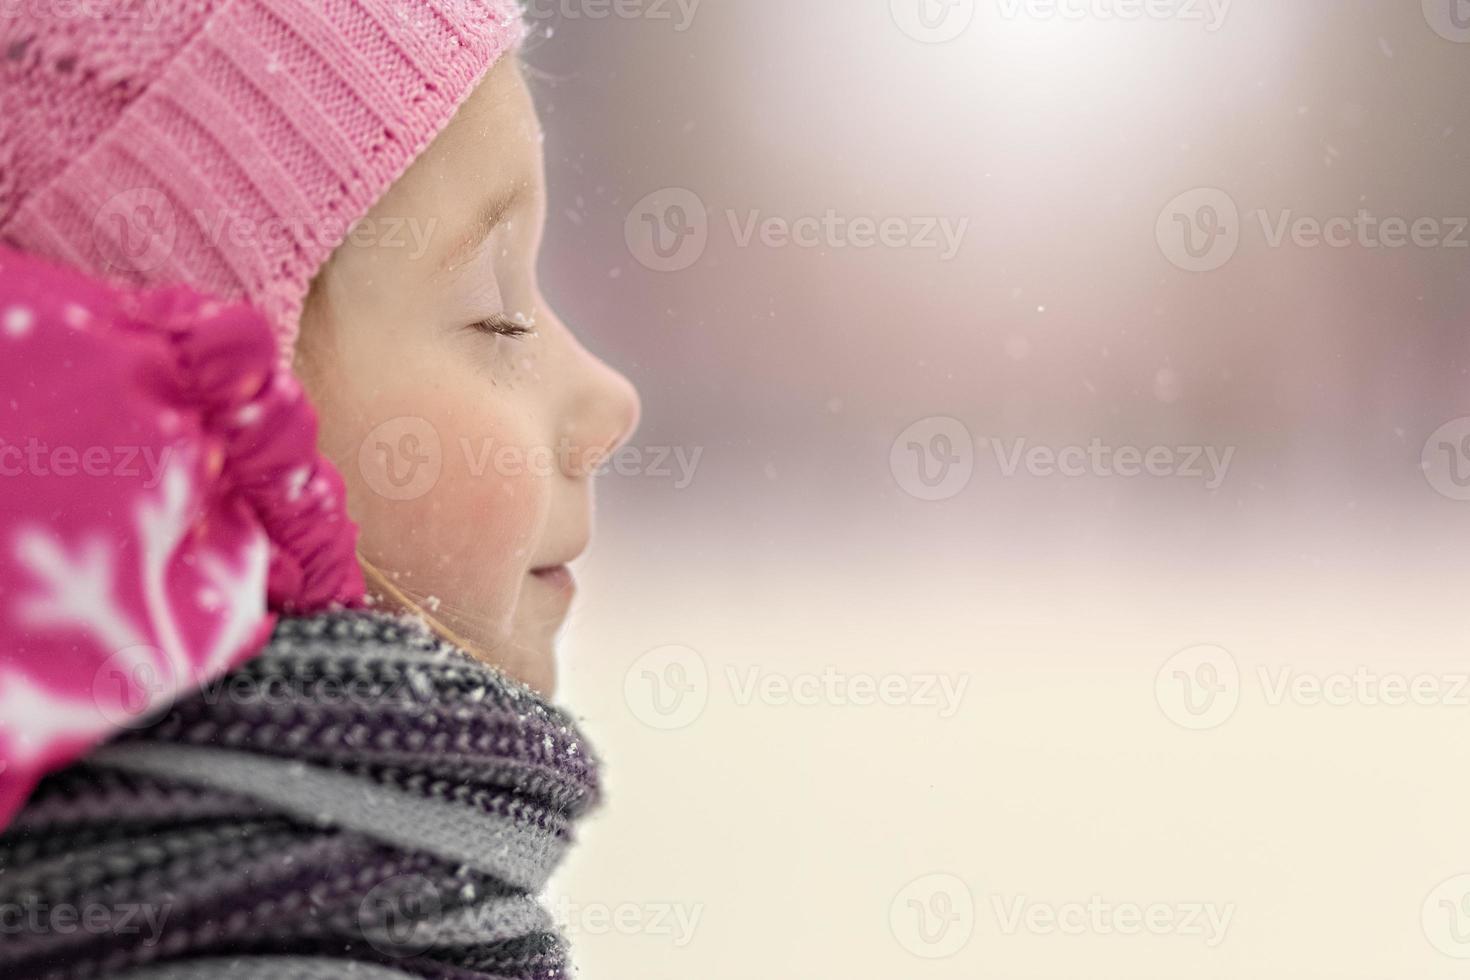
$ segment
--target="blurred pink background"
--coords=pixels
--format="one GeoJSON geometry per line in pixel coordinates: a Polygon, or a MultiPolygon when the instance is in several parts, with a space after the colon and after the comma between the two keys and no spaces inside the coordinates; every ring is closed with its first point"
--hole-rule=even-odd
{"type": "Polygon", "coordinates": [[[618,9],[588,0],[538,0],[530,61],[545,123],[553,200],[543,270],[547,292],[585,340],[639,383],[646,413],[634,447],[699,459],[690,481],[644,469],[602,480],[602,539],[584,571],[585,601],[566,639],[566,700],[585,715],[611,765],[612,801],[562,885],[581,902],[643,910],[624,931],[571,908],[569,925],[589,977],[1452,977],[1470,954],[1470,915],[1436,889],[1470,871],[1464,835],[1467,706],[1448,693],[1466,667],[1462,534],[1470,517],[1466,309],[1470,309],[1470,10],[1457,1],[1156,2],[1172,15],[1119,20],[1115,0],[1074,0],[1053,18],[1043,2],[921,0],[954,39],[928,44],[919,0],[706,0],[694,6],[631,0],[618,9]],[[1212,947],[1183,935],[1007,933],[995,910],[1020,896],[1057,905],[1095,895],[1147,903],[1215,902],[1236,910],[1225,940],[1212,947]],[[1007,475],[1000,459],[1020,441],[1054,451],[1089,446],[1212,450],[1230,462],[1215,490],[1192,476],[1007,475]],[[875,678],[944,675],[969,684],[959,711],[741,696],[736,677],[803,677],[831,668],[875,678]],[[745,222],[827,215],[964,229],[957,251],[827,237],[816,249],[740,240],[745,222]],[[1283,672],[1324,680],[1357,672],[1439,680],[1434,703],[1391,706],[1358,691],[1337,705],[1271,694],[1283,672]],[[1317,244],[1269,239],[1281,220],[1352,218],[1360,211],[1419,225],[1436,245],[1317,244]],[[1235,711],[1198,731],[1178,723],[1167,663],[1204,643],[1235,711]],[[910,908],[942,916],[931,889],[959,880],[975,906],[957,951],[905,932],[910,908]],[[708,235],[702,252],[663,272],[637,229],[681,227],[681,217],[708,235]],[[704,707],[680,725],[653,726],[640,684],[679,679],[704,707]],[[912,452],[971,474],[928,489],[901,461],[912,452]],[[701,914],[682,946],[651,924],[657,905],[701,914]],[[1213,214],[1225,236],[1191,260],[1182,229],[1204,235],[1213,214]],[[670,187],[692,192],[703,211],[669,212],[670,187]]]}

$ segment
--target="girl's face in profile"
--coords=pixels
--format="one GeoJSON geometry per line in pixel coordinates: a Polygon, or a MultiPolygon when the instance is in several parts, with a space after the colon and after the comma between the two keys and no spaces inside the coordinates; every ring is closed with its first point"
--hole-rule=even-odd
{"type": "Polygon", "coordinates": [[[318,277],[304,315],[297,367],[321,414],[321,445],[347,479],[352,515],[362,527],[360,550],[373,571],[485,659],[549,695],[555,686],[554,641],[572,600],[573,581],[565,566],[587,549],[592,527],[592,472],[636,427],[639,411],[637,396],[628,381],[583,348],[546,305],[538,290],[535,267],[545,210],[541,132],[527,86],[513,57],[499,62],[441,135],[373,209],[318,277]]]}

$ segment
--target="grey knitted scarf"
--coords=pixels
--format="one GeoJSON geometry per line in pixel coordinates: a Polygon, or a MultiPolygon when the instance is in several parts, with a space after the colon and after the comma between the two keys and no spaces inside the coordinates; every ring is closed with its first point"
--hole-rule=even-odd
{"type": "Polygon", "coordinates": [[[370,980],[565,977],[565,945],[535,898],[570,843],[573,822],[598,800],[597,764],[571,719],[529,691],[434,638],[418,625],[380,615],[348,613],[282,622],[268,648],[243,670],[169,710],[162,719],[94,753],[84,763],[47,778],[0,841],[0,978],[125,978],[129,980],[370,980]]]}

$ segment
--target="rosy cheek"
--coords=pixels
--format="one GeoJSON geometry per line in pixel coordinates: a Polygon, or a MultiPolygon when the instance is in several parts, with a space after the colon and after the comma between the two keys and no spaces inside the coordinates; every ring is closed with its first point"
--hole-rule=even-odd
{"type": "Polygon", "coordinates": [[[467,432],[453,434],[443,478],[433,497],[437,508],[435,519],[446,534],[446,548],[462,553],[466,566],[502,569],[518,582],[530,569],[536,540],[545,523],[548,500],[548,475],[531,460],[523,447],[530,441],[505,426],[483,419],[467,432]]]}
{"type": "MultiPolygon", "coordinates": [[[[532,557],[535,541],[546,519],[548,479],[540,464],[524,448],[530,441],[492,416],[484,406],[427,406],[420,397],[411,408],[419,414],[392,415],[360,438],[349,482],[353,485],[356,517],[363,528],[363,550],[370,559],[417,599],[433,598],[451,618],[477,624],[479,632],[508,632],[532,557]]],[[[489,642],[504,637],[480,636],[489,642]]]]}

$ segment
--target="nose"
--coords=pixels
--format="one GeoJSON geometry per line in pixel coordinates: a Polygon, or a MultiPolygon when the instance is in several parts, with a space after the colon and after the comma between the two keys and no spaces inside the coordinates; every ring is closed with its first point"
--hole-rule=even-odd
{"type": "Polygon", "coordinates": [[[577,344],[578,380],[567,417],[566,436],[575,452],[563,454],[565,475],[574,479],[584,479],[591,476],[601,464],[631,438],[641,419],[641,403],[636,389],[629,379],[584,348],[577,344]]]}

